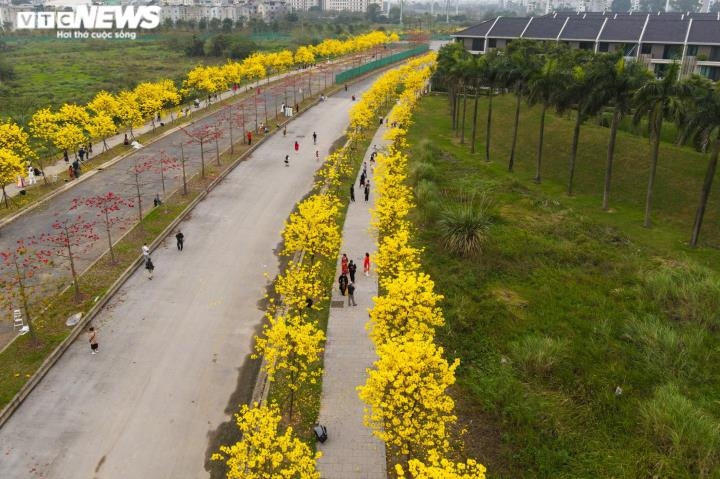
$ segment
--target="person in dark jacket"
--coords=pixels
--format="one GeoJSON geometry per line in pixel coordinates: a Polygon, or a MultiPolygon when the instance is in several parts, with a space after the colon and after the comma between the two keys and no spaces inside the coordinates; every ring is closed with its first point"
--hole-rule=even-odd
{"type": "Polygon", "coordinates": [[[339,284],[339,288],[342,295],[345,297],[348,284],[348,279],[345,273],[342,273],[339,278],[338,280],[339,284]]]}
{"type": "Polygon", "coordinates": [[[357,265],[352,261],[354,260],[350,260],[348,267],[350,282],[353,283],[355,282],[355,274],[357,269],[357,265]]]}

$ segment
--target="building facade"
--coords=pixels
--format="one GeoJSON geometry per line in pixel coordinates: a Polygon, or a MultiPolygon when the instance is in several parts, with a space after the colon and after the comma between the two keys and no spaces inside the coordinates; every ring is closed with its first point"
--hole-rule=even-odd
{"type": "Polygon", "coordinates": [[[382,0],[324,0],[323,10],[334,11],[367,12],[369,4],[377,4],[382,12],[383,4],[382,0]]]}
{"type": "Polygon", "coordinates": [[[522,38],[547,42],[564,43],[571,47],[599,52],[609,52],[622,51],[625,57],[642,63],[658,76],[673,62],[680,63],[682,76],[698,73],[713,80],[720,80],[720,13],[671,13],[649,14],[591,13],[555,13],[544,16],[524,18],[516,17],[497,17],[451,35],[473,54],[482,54],[497,48],[503,48],[514,39],[522,38]]]}

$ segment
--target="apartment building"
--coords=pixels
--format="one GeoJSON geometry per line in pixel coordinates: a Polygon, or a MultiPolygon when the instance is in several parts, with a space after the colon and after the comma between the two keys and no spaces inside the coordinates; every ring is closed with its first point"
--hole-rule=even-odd
{"type": "Polygon", "coordinates": [[[382,0],[324,0],[323,10],[336,11],[367,12],[369,4],[375,4],[379,6],[381,12],[383,8],[383,4],[382,0]]]}
{"type": "Polygon", "coordinates": [[[679,62],[682,76],[698,73],[713,80],[720,80],[720,13],[681,13],[677,12],[653,14],[624,13],[568,13],[562,12],[536,17],[497,17],[451,35],[471,53],[483,54],[493,49],[502,48],[515,39],[522,38],[548,42],[565,43],[571,47],[599,52],[622,51],[625,57],[634,59],[646,65],[649,70],[660,76],[671,62],[679,62]]]}

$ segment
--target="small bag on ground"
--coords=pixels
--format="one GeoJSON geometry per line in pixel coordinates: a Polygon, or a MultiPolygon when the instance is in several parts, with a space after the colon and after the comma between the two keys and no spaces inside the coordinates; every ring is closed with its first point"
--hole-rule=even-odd
{"type": "Polygon", "coordinates": [[[314,432],[318,441],[322,443],[324,443],[327,439],[328,438],[327,431],[326,427],[322,425],[318,425],[314,427],[314,432]]]}

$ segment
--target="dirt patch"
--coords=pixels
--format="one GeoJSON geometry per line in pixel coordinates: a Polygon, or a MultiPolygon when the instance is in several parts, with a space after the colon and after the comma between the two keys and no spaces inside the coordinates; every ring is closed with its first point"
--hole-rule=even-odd
{"type": "Polygon", "coordinates": [[[518,317],[524,317],[529,302],[526,300],[515,291],[505,288],[497,287],[490,290],[490,292],[495,300],[505,306],[513,314],[518,317]]]}

